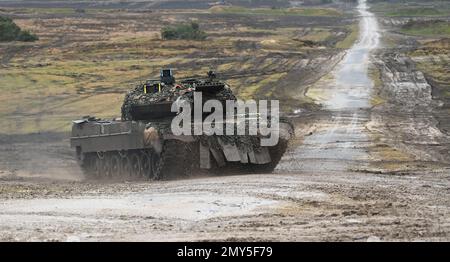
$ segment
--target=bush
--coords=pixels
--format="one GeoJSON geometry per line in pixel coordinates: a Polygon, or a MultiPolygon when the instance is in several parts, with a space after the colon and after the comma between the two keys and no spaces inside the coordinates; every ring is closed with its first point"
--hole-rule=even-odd
{"type": "Polygon", "coordinates": [[[38,40],[38,37],[36,35],[32,34],[28,31],[24,31],[19,28],[12,20],[11,18],[5,17],[0,16],[0,42],[20,41],[29,42],[38,40]]]}
{"type": "Polygon", "coordinates": [[[37,41],[38,39],[38,37],[37,36],[33,34],[28,31],[21,31],[18,35],[16,40],[18,41],[29,42],[37,41]]]}
{"type": "Polygon", "coordinates": [[[198,23],[193,22],[190,24],[181,24],[173,26],[164,27],[161,31],[161,35],[163,39],[169,40],[180,39],[198,40],[202,40],[206,39],[206,33],[200,30],[198,23]]]}
{"type": "Polygon", "coordinates": [[[0,17],[0,41],[6,42],[7,41],[14,41],[21,30],[20,29],[10,18],[4,17],[0,17]]]}

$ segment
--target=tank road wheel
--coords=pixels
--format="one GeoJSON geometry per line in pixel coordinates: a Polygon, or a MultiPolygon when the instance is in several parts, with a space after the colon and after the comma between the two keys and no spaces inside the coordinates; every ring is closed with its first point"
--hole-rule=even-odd
{"type": "Polygon", "coordinates": [[[121,158],[119,154],[114,152],[110,154],[110,175],[112,178],[116,178],[121,176],[122,170],[122,163],[121,158]]]}
{"type": "Polygon", "coordinates": [[[76,159],[79,166],[85,175],[89,176],[89,168],[90,166],[89,155],[82,152],[81,147],[76,147],[76,159]]]}
{"type": "Polygon", "coordinates": [[[136,153],[138,152],[133,152],[128,156],[128,160],[130,164],[130,176],[134,177],[135,178],[140,177],[140,176],[142,172],[142,164],[140,154],[136,153]]]}
{"type": "Polygon", "coordinates": [[[153,180],[157,180],[159,179],[157,171],[159,160],[160,162],[160,158],[159,156],[156,152],[152,151],[150,154],[151,162],[151,177],[153,180]]]}
{"type": "Polygon", "coordinates": [[[89,178],[96,179],[100,178],[101,176],[101,175],[98,169],[99,168],[101,164],[101,161],[95,152],[91,154],[87,155],[88,156],[89,166],[87,170],[86,171],[89,177],[89,178]]]}
{"type": "Polygon", "coordinates": [[[99,158],[101,159],[101,178],[110,178],[111,176],[110,155],[108,154],[103,154],[103,157],[99,158]]]}
{"type": "Polygon", "coordinates": [[[152,164],[153,164],[152,159],[152,155],[150,151],[142,151],[141,154],[142,169],[141,176],[142,178],[147,179],[153,178],[152,169],[153,171],[152,164]]]}
{"type": "Polygon", "coordinates": [[[85,153],[78,156],[77,157],[78,163],[82,171],[87,178],[93,178],[95,175],[95,165],[96,155],[88,153],[88,154],[85,153]]]}
{"type": "Polygon", "coordinates": [[[133,176],[132,173],[132,167],[131,160],[129,156],[130,155],[123,155],[125,156],[121,156],[122,174],[123,176],[127,178],[131,178],[133,176]]]}
{"type": "Polygon", "coordinates": [[[96,179],[102,177],[102,173],[103,167],[102,168],[103,163],[102,159],[98,158],[100,157],[96,155],[94,161],[93,173],[96,179]]]}

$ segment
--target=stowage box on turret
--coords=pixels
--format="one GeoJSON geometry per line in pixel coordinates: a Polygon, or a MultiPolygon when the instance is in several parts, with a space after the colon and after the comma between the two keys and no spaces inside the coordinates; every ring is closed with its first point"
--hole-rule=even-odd
{"type": "MultiPolygon", "coordinates": [[[[194,97],[201,95],[202,105],[213,98],[224,103],[237,100],[228,85],[224,82],[217,80],[214,72],[209,72],[205,79],[191,78],[177,82],[171,69],[161,70],[160,80],[149,80],[135,88],[126,94],[121,110],[121,120],[104,120],[88,116],[73,122],[71,141],[71,145],[76,151],[77,160],[88,177],[97,178],[105,177],[110,179],[115,177],[161,179],[191,175],[206,170],[217,172],[253,173],[258,172],[263,173],[272,172],[286,150],[289,141],[293,134],[293,127],[288,120],[280,120],[279,127],[279,139],[277,145],[267,146],[261,146],[261,135],[216,135],[174,134],[171,129],[172,120],[182,112],[172,110],[173,104],[181,102],[194,103],[194,97]]],[[[224,123],[214,123],[215,125],[226,124],[224,123]]]]}

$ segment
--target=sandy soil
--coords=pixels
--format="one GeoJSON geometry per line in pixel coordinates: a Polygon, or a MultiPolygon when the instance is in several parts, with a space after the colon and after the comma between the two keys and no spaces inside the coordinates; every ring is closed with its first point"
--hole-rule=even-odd
{"type": "MultiPolygon", "coordinates": [[[[223,240],[268,241],[437,241],[450,240],[450,167],[443,152],[447,138],[435,128],[435,123],[426,115],[420,123],[408,114],[394,114],[386,108],[373,108],[370,102],[373,84],[367,73],[369,63],[378,45],[379,35],[376,18],[366,10],[365,1],[361,1],[358,10],[361,16],[361,38],[330,74],[311,87],[307,95],[324,105],[323,111],[297,115],[297,136],[274,174],[256,175],[200,177],[176,181],[108,183],[85,181],[71,156],[66,136],[59,134],[41,134],[36,137],[22,136],[1,136],[0,158],[4,167],[0,183],[0,240],[7,241],[117,241],[121,240],[134,241],[223,240]],[[329,96],[316,96],[324,91],[329,96]]],[[[392,81],[392,88],[409,88],[392,81]]]]}

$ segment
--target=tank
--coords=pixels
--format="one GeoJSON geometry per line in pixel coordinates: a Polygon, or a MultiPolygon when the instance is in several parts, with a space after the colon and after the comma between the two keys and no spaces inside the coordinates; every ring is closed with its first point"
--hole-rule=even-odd
{"type": "MultiPolygon", "coordinates": [[[[194,77],[176,81],[172,69],[163,69],[160,74],[160,79],[148,80],[128,92],[121,107],[121,119],[105,120],[89,116],[73,121],[71,140],[71,147],[75,148],[77,160],[88,178],[163,179],[185,177],[202,173],[269,173],[274,170],[287,148],[294,131],[293,125],[286,118],[280,117],[278,144],[271,146],[261,146],[262,134],[227,135],[183,134],[173,134],[171,127],[172,121],[183,112],[179,110],[174,110],[174,103],[187,103],[193,106],[195,98],[201,97],[201,106],[213,99],[225,105],[229,101],[237,101],[231,89],[225,82],[217,80],[215,73],[211,71],[203,78],[194,77]]],[[[193,130],[196,123],[192,120],[188,125],[193,130]]],[[[226,125],[226,119],[213,125],[226,125]]],[[[208,113],[202,113],[201,119],[208,117],[208,113]]],[[[247,113],[246,117],[253,117],[247,113]]]]}

